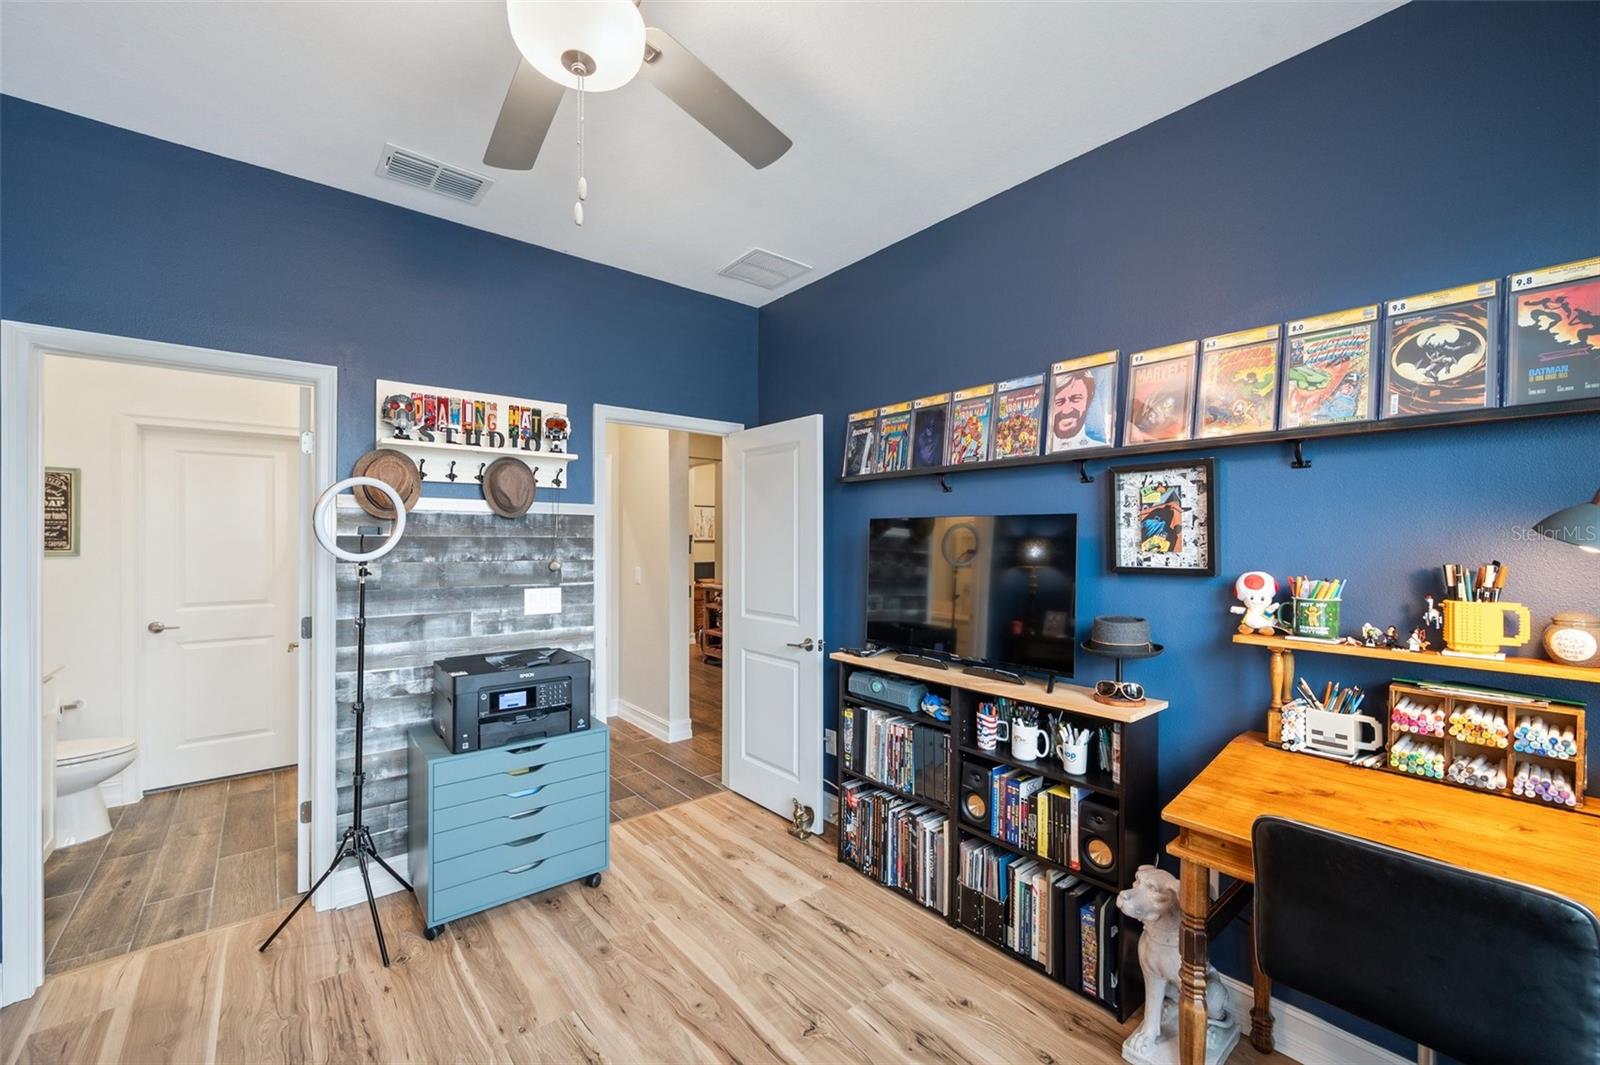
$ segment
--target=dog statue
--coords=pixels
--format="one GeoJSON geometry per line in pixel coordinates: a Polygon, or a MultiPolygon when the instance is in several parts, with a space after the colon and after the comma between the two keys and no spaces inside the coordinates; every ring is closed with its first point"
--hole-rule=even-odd
{"type": "MultiPolygon", "coordinates": [[[[1177,877],[1152,865],[1142,865],[1136,871],[1133,886],[1117,894],[1118,910],[1144,925],[1137,950],[1145,988],[1145,1011],[1141,1023],[1123,1043],[1123,1058],[1135,1065],[1177,1064],[1177,998],[1180,987],[1179,935],[1181,923],[1177,877]]],[[[1206,1060],[1208,1064],[1224,1060],[1239,1040],[1239,1024],[1231,996],[1216,970],[1208,966],[1205,995],[1207,1018],[1206,1060]]]]}

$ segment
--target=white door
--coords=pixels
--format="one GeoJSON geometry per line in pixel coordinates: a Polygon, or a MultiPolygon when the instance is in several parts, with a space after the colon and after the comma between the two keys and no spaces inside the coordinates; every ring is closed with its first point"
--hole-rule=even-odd
{"type": "Polygon", "coordinates": [[[139,639],[140,656],[139,750],[142,786],[145,790],[296,764],[299,669],[298,639],[300,454],[295,436],[164,428],[147,430],[141,438],[142,494],[140,518],[144,567],[139,639]]]}
{"type": "Polygon", "coordinates": [[[796,799],[813,810],[815,826],[822,823],[822,678],[825,658],[822,647],[822,417],[815,415],[730,434],[724,448],[725,541],[724,652],[726,713],[725,776],[728,787],[788,819],[796,799]]]}

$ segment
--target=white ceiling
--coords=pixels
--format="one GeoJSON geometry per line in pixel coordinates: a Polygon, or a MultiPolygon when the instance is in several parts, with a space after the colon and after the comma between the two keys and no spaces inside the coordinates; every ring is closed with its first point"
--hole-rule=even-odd
{"type": "Polygon", "coordinates": [[[645,21],[670,31],[795,141],[790,153],[762,172],[753,170],[643,81],[590,98],[587,122],[590,196],[584,228],[572,225],[574,108],[570,93],[533,172],[488,171],[481,156],[517,59],[499,2],[36,3],[0,2],[0,90],[35,102],[752,305],[765,303],[1027,179],[1397,7],[1392,0],[1214,3],[644,1],[645,21]],[[385,141],[497,178],[497,183],[475,208],[381,179],[374,172],[385,141]],[[772,293],[716,275],[718,269],[754,246],[809,263],[816,271],[772,293]]]}

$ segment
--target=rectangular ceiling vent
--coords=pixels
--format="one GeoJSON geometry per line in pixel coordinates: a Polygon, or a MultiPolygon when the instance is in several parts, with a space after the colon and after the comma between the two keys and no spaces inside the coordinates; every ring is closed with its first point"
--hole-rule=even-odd
{"type": "Polygon", "coordinates": [[[810,266],[774,253],[757,248],[752,250],[730,263],[719,271],[720,275],[746,282],[768,290],[776,289],[804,273],[812,270],[810,266]]]}
{"type": "Polygon", "coordinates": [[[479,203],[494,179],[455,168],[417,153],[386,143],[377,172],[381,176],[470,204],[479,203]]]}

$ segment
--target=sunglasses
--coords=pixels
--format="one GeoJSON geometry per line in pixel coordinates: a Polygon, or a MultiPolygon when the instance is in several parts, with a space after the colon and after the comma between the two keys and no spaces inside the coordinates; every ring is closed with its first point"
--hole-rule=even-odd
{"type": "Polygon", "coordinates": [[[1096,682],[1095,693],[1105,698],[1134,702],[1143,701],[1145,692],[1142,685],[1136,682],[1103,680],[1096,682]]]}

